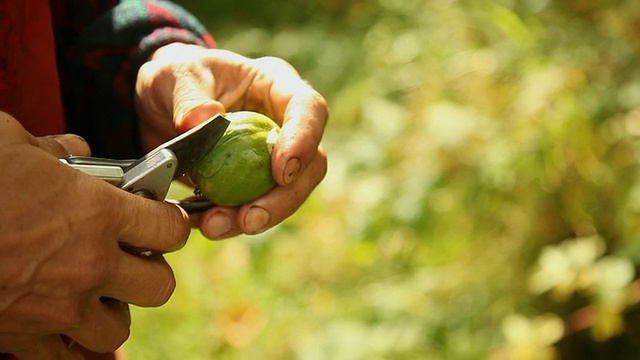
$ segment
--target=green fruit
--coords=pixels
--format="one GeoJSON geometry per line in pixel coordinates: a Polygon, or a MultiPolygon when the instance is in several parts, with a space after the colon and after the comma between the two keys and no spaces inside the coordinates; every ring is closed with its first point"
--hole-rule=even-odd
{"type": "Polygon", "coordinates": [[[223,206],[238,206],[254,200],[264,195],[276,185],[271,168],[271,152],[279,127],[273,120],[266,116],[255,112],[245,111],[225,113],[230,124],[222,137],[210,152],[203,157],[192,169],[189,173],[190,178],[196,185],[200,193],[215,204],[223,206]]]}

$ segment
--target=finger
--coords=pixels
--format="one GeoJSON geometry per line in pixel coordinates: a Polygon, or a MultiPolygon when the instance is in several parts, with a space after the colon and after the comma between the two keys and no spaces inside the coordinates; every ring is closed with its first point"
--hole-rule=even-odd
{"type": "Polygon", "coordinates": [[[212,208],[200,216],[200,228],[203,235],[210,239],[225,239],[242,233],[253,234],[260,233],[278,224],[295,212],[303,203],[311,192],[325,176],[327,168],[327,160],[324,150],[319,149],[315,158],[300,176],[297,181],[287,186],[277,186],[263,197],[238,209],[234,208],[218,207],[212,208]]]}
{"type": "Polygon", "coordinates": [[[40,137],[35,137],[28,133],[20,123],[14,118],[10,114],[0,111],[0,129],[4,137],[0,140],[11,139],[20,139],[40,148],[58,157],[60,157],[71,154],[86,156],[90,155],[90,150],[88,144],[82,137],[72,134],[65,134],[40,137]]]}
{"type": "Polygon", "coordinates": [[[225,110],[223,105],[219,102],[212,100],[207,100],[201,99],[206,102],[194,101],[188,101],[190,100],[183,101],[177,100],[179,103],[176,108],[177,110],[174,116],[175,121],[175,125],[179,132],[184,132],[205,121],[215,115],[220,113],[224,113],[225,110]]]}
{"type": "Polygon", "coordinates": [[[250,234],[258,234],[278,224],[295,212],[302,204],[311,192],[325,176],[327,169],[327,158],[323,149],[317,149],[317,155],[311,163],[304,171],[297,181],[287,186],[277,186],[267,194],[254,202],[245,205],[240,208],[215,207],[202,214],[200,220],[200,228],[203,235],[208,238],[218,240],[232,237],[243,233],[250,234]]]}
{"type": "Polygon", "coordinates": [[[121,301],[143,307],[154,307],[162,305],[167,302],[174,290],[176,284],[174,275],[172,269],[161,256],[148,257],[138,257],[128,254],[123,254],[119,263],[109,281],[100,291],[101,295],[111,298],[117,299],[121,301]]]}
{"type": "Polygon", "coordinates": [[[52,154],[62,156],[70,154],[65,148],[64,143],[69,143],[68,147],[72,147],[71,150],[82,152],[84,148],[82,148],[75,143],[78,141],[70,139],[73,135],[60,135],[62,138],[60,142],[56,141],[56,137],[50,137],[38,138],[29,133],[13,116],[0,110],[0,132],[3,136],[0,139],[0,144],[7,145],[19,143],[27,143],[31,145],[39,147],[52,154]]]}
{"type": "Polygon", "coordinates": [[[209,239],[215,240],[219,240],[232,237],[243,233],[236,219],[238,218],[238,208],[222,207],[215,207],[208,210],[200,216],[199,226],[202,234],[209,239]]]}
{"type": "Polygon", "coordinates": [[[91,351],[101,353],[113,352],[121,346],[129,336],[130,332],[130,315],[128,305],[119,301],[111,299],[98,300],[97,298],[93,305],[87,310],[85,320],[81,326],[66,333],[65,334],[82,346],[91,351]]]}
{"type": "Polygon", "coordinates": [[[269,89],[267,94],[256,93],[248,94],[249,103],[264,104],[265,114],[271,117],[281,124],[281,130],[273,150],[272,165],[273,174],[277,184],[286,185],[294,181],[297,177],[313,159],[319,146],[328,120],[329,112],[326,100],[306,82],[299,75],[291,65],[282,59],[271,57],[264,57],[255,60],[256,67],[261,69],[263,75],[256,77],[256,89],[269,89]]]}
{"type": "Polygon", "coordinates": [[[87,142],[82,137],[72,134],[62,134],[58,135],[55,135],[33,138],[33,144],[57,157],[62,157],[68,155],[90,156],[91,151],[87,142]]]}
{"type": "Polygon", "coordinates": [[[177,205],[148,199],[128,193],[123,193],[115,187],[116,196],[126,196],[128,204],[120,209],[114,213],[115,219],[114,226],[118,226],[121,244],[128,247],[139,249],[152,250],[156,253],[164,253],[177,250],[184,246],[190,232],[190,226],[187,214],[177,205]]]}
{"type": "Polygon", "coordinates": [[[315,157],[322,138],[325,127],[328,120],[328,108],[323,97],[309,87],[308,92],[298,93],[292,97],[286,109],[284,121],[272,153],[272,169],[274,178],[279,185],[287,185],[293,182],[305,169],[315,157]]]}
{"type": "Polygon", "coordinates": [[[312,161],[295,182],[287,186],[277,186],[265,196],[252,203],[247,204],[240,208],[238,215],[238,223],[242,232],[248,234],[258,234],[272,227],[281,222],[295,212],[304,202],[312,191],[320,182],[324,178],[327,168],[326,154],[320,149],[312,161]]]}
{"type": "Polygon", "coordinates": [[[215,115],[224,112],[225,108],[220,102],[213,100],[214,94],[213,95],[215,80],[211,72],[205,69],[203,69],[194,75],[192,68],[183,69],[177,74],[173,94],[173,116],[175,125],[179,132],[183,132],[188,130],[215,115]]]}

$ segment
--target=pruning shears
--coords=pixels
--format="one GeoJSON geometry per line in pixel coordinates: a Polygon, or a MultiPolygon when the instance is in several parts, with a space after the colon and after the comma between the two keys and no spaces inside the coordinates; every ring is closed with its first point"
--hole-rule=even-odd
{"type": "MultiPolygon", "coordinates": [[[[160,201],[165,200],[172,181],[178,178],[187,172],[205,155],[212,149],[222,136],[230,123],[224,116],[218,114],[184,133],[160,145],[139,159],[125,160],[70,155],[59,160],[75,169],[104,180],[128,192],[148,198],[160,201]]],[[[169,200],[183,207],[187,213],[194,213],[203,211],[214,205],[205,199],[195,199],[181,201],[169,200]]]]}

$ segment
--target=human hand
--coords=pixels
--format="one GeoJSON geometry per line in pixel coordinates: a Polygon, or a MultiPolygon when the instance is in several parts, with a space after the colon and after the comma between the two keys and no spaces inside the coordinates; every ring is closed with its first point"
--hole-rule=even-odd
{"type": "Polygon", "coordinates": [[[149,149],[207,119],[213,115],[227,111],[251,110],[265,114],[275,120],[282,128],[273,150],[271,170],[278,185],[263,197],[240,207],[214,207],[195,219],[204,235],[213,239],[227,238],[241,233],[256,234],[274,226],[295,212],[324,177],[327,167],[326,155],[320,144],[328,116],[328,108],[325,99],[309,86],[288,63],[280,59],[271,57],[252,59],[225,50],[208,49],[193,45],[174,43],[158,49],[149,61],[142,66],[138,74],[135,104],[141,119],[141,132],[143,144],[149,149]]]}
{"type": "Polygon", "coordinates": [[[130,318],[127,303],[143,306],[159,306],[167,301],[176,284],[171,269],[160,254],[180,248],[187,239],[190,228],[186,215],[177,206],[147,199],[125,192],[103,181],[75,170],[61,163],[58,158],[68,154],[89,155],[89,148],[83,140],[71,135],[41,138],[32,137],[8,114],[0,112],[0,163],[4,176],[0,177],[0,197],[4,200],[0,212],[0,342],[0,352],[14,352],[26,358],[72,357],[78,355],[57,334],[63,334],[72,343],[99,353],[113,351],[125,341],[129,334],[130,318]],[[143,257],[133,255],[121,249],[125,245],[130,248],[150,249],[159,255],[143,257]]]}

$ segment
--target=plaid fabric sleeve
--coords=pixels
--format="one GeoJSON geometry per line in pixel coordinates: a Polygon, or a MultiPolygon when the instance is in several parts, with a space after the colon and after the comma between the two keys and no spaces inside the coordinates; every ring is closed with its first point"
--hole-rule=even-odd
{"type": "MultiPolygon", "coordinates": [[[[174,42],[180,42],[212,47],[216,46],[214,40],[201,23],[183,8],[169,1],[122,0],[82,28],[72,42],[66,39],[68,46],[62,55],[58,57],[64,104],[69,131],[83,136],[89,141],[94,155],[114,158],[137,157],[141,155],[136,116],[133,106],[135,82],[138,69],[155,50],[163,45],[174,42]]],[[[104,1],[84,1],[75,5],[87,8],[104,1]]],[[[91,13],[84,12],[85,16],[74,24],[83,24],[91,13]]],[[[65,24],[68,31],[74,25],[67,23],[65,24]]]]}

